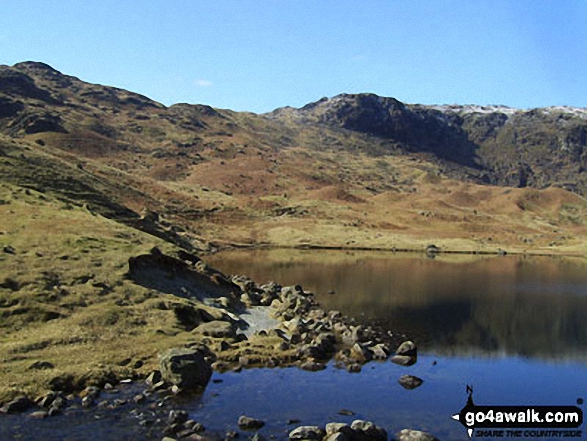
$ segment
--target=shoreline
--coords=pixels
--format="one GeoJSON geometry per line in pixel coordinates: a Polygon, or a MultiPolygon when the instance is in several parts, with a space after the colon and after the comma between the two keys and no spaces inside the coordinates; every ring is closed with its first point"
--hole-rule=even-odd
{"type": "MultiPolygon", "coordinates": [[[[325,370],[328,363],[352,373],[359,373],[364,365],[375,360],[385,362],[391,359],[398,364],[408,366],[417,362],[417,347],[411,342],[400,343],[406,338],[373,326],[358,325],[353,318],[344,316],[339,311],[325,311],[316,301],[313,293],[305,291],[300,285],[283,287],[273,282],[260,286],[248,277],[236,275],[229,277],[210,267],[196,256],[185,253],[177,257],[169,256],[154,248],[149,254],[129,259],[129,276],[139,284],[151,284],[151,277],[157,279],[158,272],[173,272],[175,278],[181,279],[186,291],[208,291],[209,297],[183,303],[174,310],[179,319],[193,320],[192,341],[179,350],[200,356],[215,372],[234,371],[258,367],[273,368],[294,367],[308,371],[325,370]],[[212,302],[218,310],[216,314],[211,311],[212,305],[204,313],[200,305],[212,302]],[[270,321],[251,314],[251,310],[262,310],[270,321]],[[242,331],[247,328],[257,328],[248,337],[242,331]],[[210,293],[219,286],[221,291],[210,293]]],[[[70,384],[54,384],[51,391],[37,398],[20,396],[5,404],[0,413],[23,414],[24,418],[45,419],[79,409],[117,411],[127,405],[138,406],[148,403],[161,409],[167,401],[174,406],[200,389],[182,386],[184,372],[175,372],[179,377],[165,375],[164,355],[159,353],[161,367],[145,375],[120,378],[98,378],[82,389],[70,384]],[[145,390],[132,397],[118,398],[111,401],[102,399],[124,384],[132,382],[137,389],[142,382],[145,390]]],[[[197,434],[199,427],[169,420],[161,427],[165,417],[161,415],[154,420],[146,419],[141,425],[159,424],[163,436],[182,434],[178,439],[197,434]]],[[[170,347],[167,352],[177,350],[170,347]]],[[[206,387],[208,379],[202,386],[206,387]]]]}
{"type": "Polygon", "coordinates": [[[343,251],[367,251],[391,253],[416,253],[432,255],[452,254],[457,255],[472,255],[503,256],[507,255],[518,256],[561,257],[568,257],[587,258],[587,254],[578,252],[527,250],[514,250],[498,249],[494,251],[484,250],[439,249],[433,252],[427,252],[426,248],[410,248],[355,246],[327,245],[311,244],[283,245],[266,243],[250,244],[233,242],[225,244],[221,244],[217,242],[211,241],[210,246],[211,250],[199,252],[203,256],[233,250],[241,249],[262,250],[320,250],[343,251]]]}

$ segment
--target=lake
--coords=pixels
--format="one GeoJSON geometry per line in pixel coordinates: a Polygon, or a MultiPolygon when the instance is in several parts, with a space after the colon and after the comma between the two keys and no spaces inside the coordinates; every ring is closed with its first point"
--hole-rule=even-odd
{"type": "Polygon", "coordinates": [[[465,405],[467,384],[473,385],[475,403],[483,405],[574,405],[587,394],[587,260],[578,258],[518,256],[439,255],[432,259],[423,254],[326,251],[274,250],[242,250],[209,256],[208,263],[228,274],[246,274],[260,284],[272,280],[284,285],[301,284],[305,290],[314,292],[322,307],[338,310],[364,323],[376,323],[394,332],[404,334],[418,343],[420,356],[417,365],[407,368],[387,362],[366,364],[361,373],[351,374],[332,367],[318,373],[303,372],[298,369],[261,369],[218,375],[224,382],[208,387],[193,416],[218,428],[234,427],[235,418],[244,413],[268,420],[264,433],[284,437],[283,422],[295,418],[305,424],[347,421],[357,418],[372,420],[392,433],[407,427],[430,431],[441,439],[467,439],[464,427],[449,418],[465,405]],[[423,386],[414,390],[405,390],[396,381],[403,374],[416,375],[424,380],[423,386]],[[354,411],[356,416],[342,416],[337,413],[343,408],[354,411]]]}

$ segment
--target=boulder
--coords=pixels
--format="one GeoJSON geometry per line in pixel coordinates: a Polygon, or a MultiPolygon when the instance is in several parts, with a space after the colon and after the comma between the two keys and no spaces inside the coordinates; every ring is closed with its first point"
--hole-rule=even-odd
{"type": "Polygon", "coordinates": [[[293,441],[296,440],[322,440],[326,434],[325,430],[317,426],[300,426],[293,430],[289,434],[289,439],[293,441]]]}
{"type": "Polygon", "coordinates": [[[20,413],[24,412],[34,406],[36,404],[26,396],[20,396],[7,403],[5,406],[0,409],[1,413],[13,414],[14,413],[20,413]]]}
{"type": "Polygon", "coordinates": [[[209,337],[218,338],[236,338],[236,332],[232,324],[225,321],[215,320],[209,322],[200,324],[198,327],[193,330],[193,333],[209,337]]]}
{"type": "Polygon", "coordinates": [[[417,355],[417,347],[413,342],[409,341],[405,341],[397,348],[396,353],[396,355],[400,355],[415,356],[417,355]]]}
{"type": "Polygon", "coordinates": [[[369,348],[373,354],[373,359],[378,360],[386,360],[388,357],[390,352],[388,347],[384,344],[380,343],[369,348]]]}
{"type": "Polygon", "coordinates": [[[419,387],[423,384],[423,380],[418,377],[411,375],[402,375],[399,379],[398,381],[400,385],[406,389],[411,390],[419,387]]]}
{"type": "Polygon", "coordinates": [[[265,424],[263,421],[243,415],[244,416],[240,416],[238,420],[238,424],[239,428],[246,430],[256,430],[262,428],[265,424]]]}
{"type": "Polygon", "coordinates": [[[350,349],[350,357],[358,362],[363,363],[370,361],[372,358],[372,353],[363,345],[359,343],[355,343],[350,349]]]}
{"type": "Polygon", "coordinates": [[[205,356],[201,351],[187,348],[174,348],[160,355],[160,369],[163,380],[176,385],[182,389],[187,389],[202,388],[206,386],[212,374],[212,370],[210,364],[205,360],[205,356]]]}
{"type": "Polygon", "coordinates": [[[391,357],[390,361],[396,364],[404,366],[411,366],[417,362],[417,358],[412,356],[404,355],[396,355],[392,357],[391,357]]]}
{"type": "Polygon", "coordinates": [[[387,433],[382,427],[378,426],[373,423],[369,421],[361,420],[356,420],[351,424],[351,428],[356,434],[356,438],[363,441],[387,441],[388,438],[387,433]]]}

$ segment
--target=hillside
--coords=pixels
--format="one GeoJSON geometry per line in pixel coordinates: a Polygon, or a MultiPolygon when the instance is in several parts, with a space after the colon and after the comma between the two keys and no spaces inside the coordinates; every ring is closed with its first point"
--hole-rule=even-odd
{"type": "Polygon", "coordinates": [[[326,247],[423,249],[431,242],[446,250],[496,252],[499,248],[511,251],[584,252],[585,176],[586,110],[555,107],[525,111],[501,107],[412,105],[370,94],[342,95],[307,105],[299,109],[284,108],[262,115],[221,110],[201,105],[179,104],[168,107],[140,95],[116,88],[86,83],[41,63],[29,62],[0,67],[0,117],[2,182],[49,193],[60,200],[73,203],[187,249],[205,250],[230,245],[322,246],[326,247]]]}

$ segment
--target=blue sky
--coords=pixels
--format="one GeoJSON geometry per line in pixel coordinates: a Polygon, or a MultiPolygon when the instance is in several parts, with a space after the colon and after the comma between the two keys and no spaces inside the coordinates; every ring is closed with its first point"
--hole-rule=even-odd
{"type": "Polygon", "coordinates": [[[298,107],[322,97],[345,93],[370,92],[412,103],[439,104],[501,104],[522,108],[556,105],[587,107],[587,1],[502,0],[387,0],[123,0],[43,0],[1,0],[0,5],[0,65],[29,60],[46,62],[61,71],[91,82],[120,87],[144,94],[167,105],[179,102],[201,103],[223,108],[261,112],[288,105],[298,107]]]}

